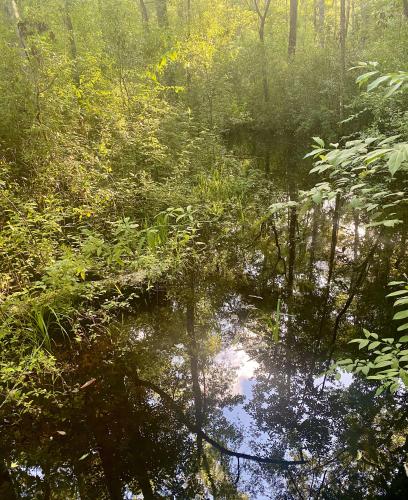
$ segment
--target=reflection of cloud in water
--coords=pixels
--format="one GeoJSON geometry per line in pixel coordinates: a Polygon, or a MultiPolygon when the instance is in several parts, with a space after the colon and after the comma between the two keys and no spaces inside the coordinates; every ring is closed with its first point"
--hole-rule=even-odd
{"type": "Polygon", "coordinates": [[[246,383],[253,377],[255,371],[259,365],[255,360],[251,359],[249,355],[239,346],[235,347],[237,348],[231,347],[226,348],[219,353],[216,358],[216,362],[222,365],[227,365],[236,371],[236,375],[234,379],[234,384],[231,391],[235,394],[243,394],[248,396],[246,388],[250,385],[246,383]]]}

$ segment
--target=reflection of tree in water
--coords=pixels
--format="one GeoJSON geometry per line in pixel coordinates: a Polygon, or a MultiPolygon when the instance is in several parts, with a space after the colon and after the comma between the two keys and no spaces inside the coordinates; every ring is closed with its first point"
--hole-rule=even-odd
{"type": "MultiPolygon", "coordinates": [[[[94,340],[77,347],[64,345],[59,355],[66,364],[64,379],[54,380],[55,399],[37,395],[31,413],[13,414],[11,401],[0,410],[8,417],[1,423],[0,452],[1,498],[123,498],[128,492],[150,498],[245,498],[244,489],[253,499],[261,495],[267,498],[402,498],[408,483],[401,465],[406,459],[406,399],[405,395],[373,397],[374,386],[355,377],[348,387],[335,386],[329,379],[322,391],[322,376],[330,357],[347,357],[352,351],[347,343],[359,325],[389,334],[390,307],[383,298],[392,267],[406,268],[405,233],[391,239],[384,234],[377,240],[359,234],[357,218],[343,213],[335,202],[330,206],[310,206],[305,210],[289,207],[264,220],[253,229],[253,238],[247,242],[249,229],[235,249],[221,252],[202,269],[188,270],[182,280],[167,289],[167,299],[152,295],[136,313],[94,340]],[[259,363],[246,409],[253,419],[253,427],[242,430],[227,419],[224,409],[238,405],[242,398],[233,394],[234,372],[215,360],[222,349],[240,342],[248,354],[259,363]],[[246,452],[278,461],[307,459],[309,463],[291,468],[240,459],[226,451],[241,450],[249,435],[253,449],[246,452]],[[276,340],[269,321],[278,299],[282,299],[278,335],[276,340]],[[254,335],[240,335],[245,325],[254,335]]],[[[264,146],[266,187],[258,196],[268,206],[273,175],[277,177],[273,199],[282,202],[298,199],[298,185],[307,184],[293,162],[282,177],[279,156],[288,157],[288,145],[273,151],[264,146]]]]}
{"type": "MultiPolygon", "coordinates": [[[[280,343],[271,342],[271,332],[265,333],[265,322],[255,327],[258,339],[263,332],[265,342],[253,342],[247,349],[260,365],[255,375],[252,398],[245,406],[254,419],[254,450],[269,453],[279,453],[284,457],[307,457],[312,461],[294,473],[277,472],[285,481],[279,485],[276,470],[255,466],[252,473],[263,478],[267,485],[262,494],[269,498],[377,498],[403,498],[408,485],[403,466],[408,448],[405,442],[408,429],[406,425],[406,396],[374,398],[375,385],[355,377],[347,388],[327,381],[322,388],[322,373],[327,365],[327,354],[334,352],[336,356],[347,357],[351,351],[347,342],[359,324],[377,331],[389,321],[389,305],[384,304],[384,288],[389,279],[390,261],[396,258],[394,250],[399,244],[384,237],[375,245],[369,238],[361,243],[361,261],[356,263],[352,276],[347,270],[350,257],[342,250],[343,256],[328,266],[331,284],[305,281],[303,272],[298,272],[293,299],[292,290],[280,292],[287,297],[286,312],[280,319],[280,343]],[[256,434],[262,432],[261,444],[256,434]],[[337,328],[334,345],[333,332],[337,328]]],[[[260,301],[258,308],[273,309],[272,300],[263,306],[260,301]]],[[[340,245],[347,243],[347,235],[340,234],[340,245]]],[[[305,269],[305,263],[297,260],[298,271],[305,269]]]]}
{"type": "MultiPolygon", "coordinates": [[[[197,444],[197,436],[184,425],[180,415],[194,423],[196,415],[196,396],[193,389],[191,363],[191,348],[186,330],[185,308],[174,304],[156,308],[150,313],[140,312],[136,319],[130,318],[125,326],[74,354],[57,401],[37,401],[39,410],[34,415],[24,414],[21,419],[4,426],[2,445],[8,460],[18,462],[12,473],[19,494],[31,498],[48,498],[51,491],[61,498],[122,498],[126,491],[141,492],[145,498],[168,497],[191,498],[213,488],[239,498],[229,470],[229,460],[224,460],[222,466],[216,463],[217,454],[210,450],[208,445],[197,444]],[[139,383],[139,378],[151,380],[175,401],[177,412],[155,392],[139,383]]],[[[239,434],[223,415],[222,410],[226,405],[234,405],[241,397],[231,394],[232,376],[210,358],[219,351],[219,335],[203,322],[197,324],[195,331],[200,348],[200,359],[195,359],[202,395],[201,424],[212,437],[226,445],[239,443],[239,434]]]]}

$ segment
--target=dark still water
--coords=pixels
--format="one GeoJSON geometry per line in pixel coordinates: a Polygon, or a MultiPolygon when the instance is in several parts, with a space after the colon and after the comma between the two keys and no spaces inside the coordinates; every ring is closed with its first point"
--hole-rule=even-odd
{"type": "MultiPolygon", "coordinates": [[[[136,299],[133,313],[125,315],[107,330],[79,344],[69,341],[60,355],[68,364],[63,380],[54,380],[56,397],[44,398],[38,410],[9,416],[1,425],[0,448],[0,499],[131,499],[135,498],[203,499],[343,499],[408,498],[408,484],[404,466],[408,454],[407,393],[375,395],[377,383],[344,373],[338,381],[323,375],[331,358],[358,357],[358,350],[347,342],[360,334],[362,327],[390,336],[392,309],[385,296],[391,270],[406,265],[404,237],[394,231],[392,240],[385,233],[368,260],[374,241],[356,214],[344,213],[334,200],[330,205],[284,208],[255,228],[249,244],[216,252],[211,269],[195,267],[186,270],[176,282],[153,288],[136,299]],[[353,300],[344,311],[350,293],[353,300]]],[[[246,154],[265,176],[265,205],[297,199],[300,190],[309,187],[308,167],[293,159],[282,168],[277,153],[262,146],[253,151],[237,146],[233,154],[246,154]]]]}

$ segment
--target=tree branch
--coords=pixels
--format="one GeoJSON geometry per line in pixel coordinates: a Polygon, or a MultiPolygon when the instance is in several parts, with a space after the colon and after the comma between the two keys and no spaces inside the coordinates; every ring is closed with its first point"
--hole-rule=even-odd
{"type": "Polygon", "coordinates": [[[293,460],[293,461],[276,458],[262,457],[233,451],[225,447],[210,437],[200,428],[190,421],[188,417],[184,414],[175,401],[164,391],[159,387],[151,382],[134,377],[133,380],[135,384],[151,390],[159,395],[163,401],[171,407],[178,417],[189,430],[194,433],[208,443],[222,454],[225,455],[241,459],[254,461],[258,463],[272,465],[289,466],[306,464],[307,460],[293,460]]]}

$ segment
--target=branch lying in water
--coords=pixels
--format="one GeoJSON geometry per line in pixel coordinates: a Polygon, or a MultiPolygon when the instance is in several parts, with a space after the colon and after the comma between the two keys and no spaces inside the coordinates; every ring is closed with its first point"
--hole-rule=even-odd
{"type": "Polygon", "coordinates": [[[307,460],[295,460],[291,461],[278,458],[271,458],[263,457],[232,451],[220,444],[205,433],[202,429],[198,427],[189,420],[180,409],[176,402],[164,391],[156,385],[148,381],[137,378],[133,378],[135,384],[148,388],[156,393],[173,409],[180,419],[189,430],[197,435],[216,449],[222,454],[241,459],[249,460],[265,464],[286,466],[307,464],[307,460]]]}

